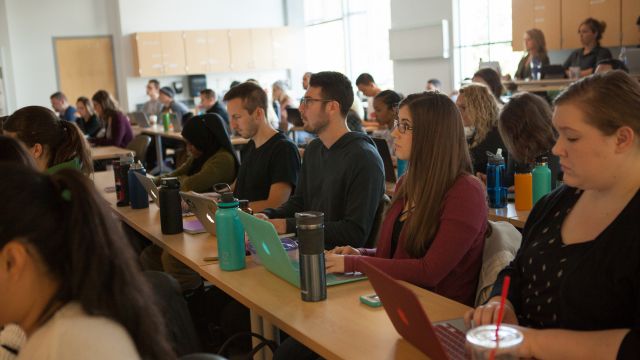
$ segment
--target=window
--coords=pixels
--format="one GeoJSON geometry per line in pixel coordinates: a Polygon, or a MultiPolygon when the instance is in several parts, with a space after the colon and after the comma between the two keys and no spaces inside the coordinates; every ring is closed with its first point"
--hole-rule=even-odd
{"type": "Polygon", "coordinates": [[[514,74],[523,52],[513,52],[511,47],[512,29],[511,0],[454,0],[454,83],[458,86],[466,79],[471,78],[479,66],[479,62],[494,61],[499,62],[502,74],[514,74]]]}
{"type": "Polygon", "coordinates": [[[314,72],[329,70],[342,72],[354,82],[358,75],[363,72],[371,73],[380,87],[393,87],[393,76],[392,63],[389,58],[388,33],[390,26],[390,0],[377,0],[373,1],[359,0],[304,0],[306,58],[307,70],[314,72]]]}

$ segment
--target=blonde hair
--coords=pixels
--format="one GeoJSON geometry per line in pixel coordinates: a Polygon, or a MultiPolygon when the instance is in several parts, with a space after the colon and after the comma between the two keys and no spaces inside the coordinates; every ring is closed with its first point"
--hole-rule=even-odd
{"type": "Polygon", "coordinates": [[[466,106],[466,113],[473,121],[475,128],[475,132],[472,143],[468,147],[473,148],[483,141],[487,135],[497,124],[499,109],[496,100],[488,87],[483,84],[473,83],[464,86],[460,90],[460,94],[464,95],[466,106]]]}

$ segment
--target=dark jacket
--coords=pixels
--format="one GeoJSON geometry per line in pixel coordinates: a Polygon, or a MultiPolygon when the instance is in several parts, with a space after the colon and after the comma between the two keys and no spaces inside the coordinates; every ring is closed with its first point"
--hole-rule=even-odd
{"type": "Polygon", "coordinates": [[[224,106],[219,102],[221,101],[216,101],[214,105],[208,109],[207,109],[206,113],[214,113],[218,115],[222,118],[225,128],[225,129],[229,135],[231,132],[230,130],[229,117],[228,113],[224,106]]]}

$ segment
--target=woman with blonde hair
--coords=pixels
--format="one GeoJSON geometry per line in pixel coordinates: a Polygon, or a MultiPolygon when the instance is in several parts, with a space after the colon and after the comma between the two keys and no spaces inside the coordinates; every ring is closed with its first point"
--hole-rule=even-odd
{"type": "Polygon", "coordinates": [[[523,40],[526,53],[520,61],[515,74],[515,79],[528,79],[532,78],[531,67],[531,63],[541,66],[549,65],[550,61],[547,52],[544,34],[541,30],[534,28],[526,31],[523,40]]]}
{"type": "Polygon", "coordinates": [[[460,89],[460,93],[457,98],[456,103],[460,111],[467,136],[467,142],[469,146],[474,172],[484,174],[486,173],[487,159],[487,151],[494,153],[501,147],[503,155],[507,160],[507,150],[497,128],[499,112],[498,106],[495,98],[490,91],[488,87],[482,84],[473,83],[467,85],[460,89]]]}

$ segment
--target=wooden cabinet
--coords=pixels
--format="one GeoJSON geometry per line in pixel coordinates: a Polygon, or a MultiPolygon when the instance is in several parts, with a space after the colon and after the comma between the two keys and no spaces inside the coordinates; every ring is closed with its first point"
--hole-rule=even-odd
{"type": "Polygon", "coordinates": [[[208,37],[209,53],[209,72],[227,72],[230,68],[230,53],[229,34],[228,30],[207,30],[208,37]]]}
{"type": "Polygon", "coordinates": [[[524,47],[523,38],[525,31],[534,27],[534,20],[532,13],[534,1],[532,0],[512,0],[512,45],[513,51],[525,51],[524,47]]]}
{"type": "Polygon", "coordinates": [[[283,69],[292,67],[294,62],[294,57],[298,55],[299,51],[294,50],[296,45],[292,31],[284,26],[280,28],[271,28],[273,49],[273,64],[274,68],[279,68],[283,69]]]}
{"type": "Polygon", "coordinates": [[[160,33],[138,33],[133,36],[134,47],[138,76],[144,76],[177,75],[185,73],[185,56],[182,32],[164,32],[160,33]]]}
{"type": "Polygon", "coordinates": [[[185,31],[184,35],[186,66],[186,73],[191,74],[203,74],[213,72],[220,72],[229,71],[229,43],[227,30],[204,30],[200,31],[185,31]]]}
{"type": "Polygon", "coordinates": [[[560,16],[561,8],[559,0],[534,0],[533,9],[533,27],[540,29],[545,35],[546,45],[548,50],[554,50],[561,49],[561,14],[560,16]]]}
{"type": "Polygon", "coordinates": [[[274,67],[273,50],[273,45],[271,29],[251,29],[252,56],[254,60],[253,64],[255,69],[271,69],[274,67]]]}
{"type": "Polygon", "coordinates": [[[589,7],[590,11],[589,16],[597,19],[597,20],[606,22],[606,28],[601,41],[601,45],[604,47],[615,47],[620,46],[621,26],[621,0],[589,0],[589,7]]]}
{"type": "Polygon", "coordinates": [[[640,32],[636,23],[637,20],[640,15],[640,0],[622,0],[621,5],[621,44],[625,46],[634,46],[640,44],[640,32]]]}
{"type": "Polygon", "coordinates": [[[185,57],[185,53],[183,36],[183,32],[163,32],[161,35],[161,41],[163,53],[164,75],[180,75],[185,74],[186,70],[185,69],[186,64],[185,57]]]}
{"type": "Polygon", "coordinates": [[[563,49],[573,49],[580,48],[581,46],[578,30],[580,23],[589,17],[589,0],[561,0],[562,8],[561,12],[562,20],[562,29],[561,34],[562,40],[561,44],[563,49]]]}
{"type": "Polygon", "coordinates": [[[230,56],[230,69],[233,71],[240,71],[252,69],[254,68],[253,54],[251,40],[251,30],[246,29],[238,30],[229,30],[230,56]]]}

